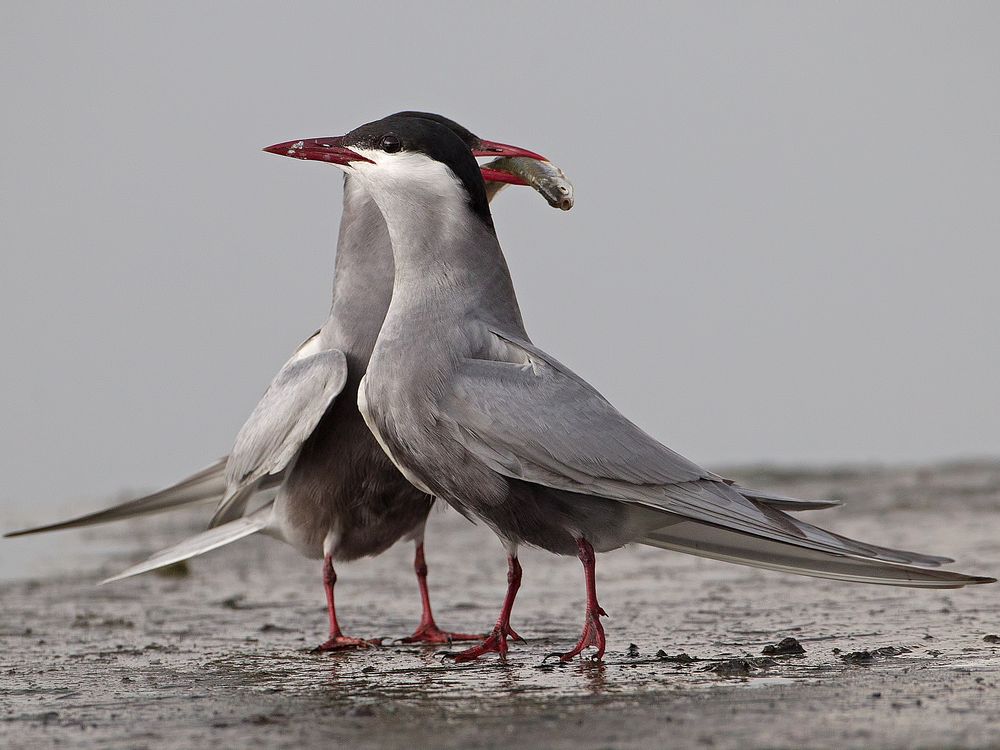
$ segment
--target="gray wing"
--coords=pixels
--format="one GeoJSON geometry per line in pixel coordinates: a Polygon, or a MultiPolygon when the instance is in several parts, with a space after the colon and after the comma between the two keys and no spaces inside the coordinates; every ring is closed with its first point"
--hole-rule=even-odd
{"type": "Polygon", "coordinates": [[[294,460],[303,444],[346,383],[348,371],[345,355],[340,350],[326,350],[291,360],[281,369],[239,432],[226,466],[227,492],[209,525],[213,527],[240,516],[261,479],[281,472],[294,460]]]}
{"type": "Polygon", "coordinates": [[[106,523],[170,510],[181,506],[213,500],[217,502],[225,493],[224,470],[227,458],[222,458],[193,475],[167,488],[148,495],[121,503],[110,508],[76,517],[65,521],[6,533],[4,537],[11,537],[106,523]]]}
{"type": "Polygon", "coordinates": [[[888,549],[849,540],[806,523],[744,496],[739,489],[660,444],[624,417],[590,385],[530,343],[493,331],[498,338],[497,351],[506,351],[508,361],[468,359],[463,362],[448,394],[441,403],[441,419],[450,425],[454,435],[474,455],[500,474],[563,490],[618,499],[731,530],[812,549],[903,563],[939,564],[946,559],[888,549]]]}
{"type": "Polygon", "coordinates": [[[725,480],[659,443],[624,417],[603,396],[579,376],[529,342],[491,330],[497,340],[490,359],[467,359],[453,385],[452,397],[443,407],[461,418],[457,423],[471,429],[487,429],[491,437],[489,447],[503,450],[512,464],[507,468],[517,473],[519,464],[528,471],[551,471],[567,480],[597,487],[609,479],[637,485],[673,484],[701,480],[725,480]]]}
{"type": "Polygon", "coordinates": [[[156,553],[144,561],[129,568],[119,574],[101,581],[101,585],[171,565],[228,544],[266,529],[271,521],[272,505],[268,504],[245,516],[207,530],[197,535],[156,553]]]}

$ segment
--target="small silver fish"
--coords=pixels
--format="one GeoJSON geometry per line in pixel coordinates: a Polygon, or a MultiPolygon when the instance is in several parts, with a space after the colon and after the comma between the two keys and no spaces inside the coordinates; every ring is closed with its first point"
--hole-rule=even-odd
{"type": "Polygon", "coordinates": [[[574,188],[561,169],[550,162],[521,157],[502,157],[482,165],[493,169],[506,172],[520,177],[543,196],[551,206],[567,211],[574,206],[574,188]]]}

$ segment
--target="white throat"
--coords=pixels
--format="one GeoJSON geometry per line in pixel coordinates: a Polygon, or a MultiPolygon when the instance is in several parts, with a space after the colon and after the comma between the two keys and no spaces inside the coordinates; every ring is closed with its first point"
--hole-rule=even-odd
{"type": "Polygon", "coordinates": [[[406,330],[415,317],[423,316],[443,329],[452,324],[455,332],[464,330],[462,321],[470,314],[480,315],[523,335],[523,325],[506,262],[490,222],[484,220],[473,211],[467,189],[448,166],[422,154],[402,152],[391,154],[354,148],[375,163],[353,162],[344,169],[357,176],[383,215],[392,246],[394,269],[392,298],[375,349],[375,358],[388,340],[406,330]]]}
{"type": "Polygon", "coordinates": [[[359,154],[375,163],[353,162],[347,168],[363,185],[382,213],[389,231],[395,253],[410,247],[426,248],[427,244],[447,241],[474,219],[469,207],[469,195],[463,184],[448,166],[421,153],[405,152],[390,154],[377,150],[353,149],[359,154]]]}

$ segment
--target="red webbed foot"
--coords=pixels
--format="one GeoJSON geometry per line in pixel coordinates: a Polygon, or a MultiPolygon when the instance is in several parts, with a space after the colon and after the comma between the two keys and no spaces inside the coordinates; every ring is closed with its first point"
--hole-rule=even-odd
{"type": "Polygon", "coordinates": [[[313,649],[311,653],[319,653],[363,649],[382,646],[382,638],[370,639],[367,640],[339,635],[331,637],[327,640],[313,649]]]}
{"type": "Polygon", "coordinates": [[[606,646],[605,632],[600,621],[600,616],[607,616],[606,612],[599,606],[595,609],[588,608],[582,633],[578,642],[571,650],[563,653],[558,652],[546,655],[545,659],[558,657],[562,662],[566,662],[581,654],[586,648],[593,647],[598,650],[593,657],[596,661],[600,661],[605,652],[606,646]]]}
{"type": "Polygon", "coordinates": [[[507,638],[511,638],[519,642],[525,642],[508,624],[498,624],[480,644],[460,652],[445,654],[446,658],[452,659],[457,663],[473,661],[488,653],[497,653],[501,659],[505,661],[508,650],[507,638]]]}
{"type": "Polygon", "coordinates": [[[447,644],[458,641],[477,641],[485,638],[484,634],[470,634],[441,631],[435,623],[420,625],[410,637],[399,639],[398,643],[407,644],[432,644],[436,645],[447,644]]]}

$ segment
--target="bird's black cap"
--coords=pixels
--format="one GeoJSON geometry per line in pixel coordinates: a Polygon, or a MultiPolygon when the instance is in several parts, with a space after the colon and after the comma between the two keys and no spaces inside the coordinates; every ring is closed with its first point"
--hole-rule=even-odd
{"type": "Polygon", "coordinates": [[[344,147],[387,151],[391,153],[404,151],[421,153],[449,167],[466,189],[471,210],[492,228],[492,222],[484,182],[477,162],[472,152],[473,146],[456,131],[463,131],[474,140],[473,134],[455,123],[440,116],[406,112],[392,115],[356,128],[345,135],[341,141],[344,147]]]}
{"type": "Polygon", "coordinates": [[[402,117],[424,119],[435,122],[448,128],[460,138],[471,151],[476,150],[482,142],[481,139],[466,128],[453,120],[438,114],[425,112],[413,111],[402,111],[389,116],[392,117],[402,117]]]}

